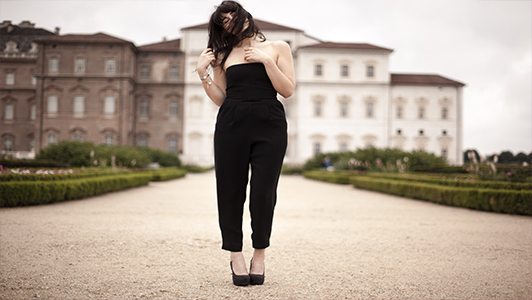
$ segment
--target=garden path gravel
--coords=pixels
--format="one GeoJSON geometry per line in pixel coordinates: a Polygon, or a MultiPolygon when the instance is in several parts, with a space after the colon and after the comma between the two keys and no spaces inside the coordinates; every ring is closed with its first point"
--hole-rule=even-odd
{"type": "MultiPolygon", "coordinates": [[[[214,172],[189,174],[184,178],[86,199],[40,206],[0,209],[0,299],[327,299],[532,299],[532,223],[530,217],[489,213],[445,206],[356,189],[352,187],[308,180],[300,176],[282,175],[280,182],[271,246],[267,252],[266,281],[263,286],[236,287],[232,285],[227,253],[220,249],[221,241],[217,221],[214,172]]],[[[246,211],[244,226],[246,260],[251,258],[249,216],[246,211]]]]}

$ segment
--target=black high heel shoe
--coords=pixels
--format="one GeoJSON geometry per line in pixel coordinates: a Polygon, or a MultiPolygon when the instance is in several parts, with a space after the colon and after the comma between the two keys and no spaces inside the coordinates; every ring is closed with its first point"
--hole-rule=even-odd
{"type": "MultiPolygon", "coordinates": [[[[249,275],[250,279],[250,284],[253,285],[262,285],[264,282],[265,275],[265,271],[264,269],[262,275],[255,274],[251,274],[249,275]]],[[[253,259],[251,259],[250,266],[250,271],[252,267],[252,263],[253,259]]],[[[265,267],[263,268],[265,269],[265,267]]]]}
{"type": "Polygon", "coordinates": [[[233,270],[232,263],[231,261],[230,263],[232,274],[233,284],[237,286],[246,286],[250,284],[250,276],[248,275],[235,275],[233,270]]]}

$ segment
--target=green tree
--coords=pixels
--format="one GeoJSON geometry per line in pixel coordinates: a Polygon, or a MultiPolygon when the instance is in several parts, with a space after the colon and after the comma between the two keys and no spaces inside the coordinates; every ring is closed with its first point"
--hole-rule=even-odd
{"type": "Polygon", "coordinates": [[[517,163],[522,164],[523,162],[527,162],[529,165],[531,162],[529,158],[529,155],[528,155],[523,152],[519,152],[516,156],[515,154],[514,161],[517,163]]]}
{"type": "Polygon", "coordinates": [[[512,152],[508,151],[502,151],[499,156],[498,163],[503,164],[510,164],[514,162],[514,156],[512,152]]]}
{"type": "Polygon", "coordinates": [[[470,158],[469,157],[469,152],[473,152],[478,162],[480,163],[480,156],[476,149],[468,149],[463,152],[463,158],[464,164],[467,164],[472,163],[470,158]]]}

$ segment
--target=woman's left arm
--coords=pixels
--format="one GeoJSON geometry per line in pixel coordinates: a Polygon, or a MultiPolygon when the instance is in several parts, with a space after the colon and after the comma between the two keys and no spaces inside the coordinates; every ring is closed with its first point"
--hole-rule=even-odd
{"type": "Polygon", "coordinates": [[[289,98],[295,92],[295,79],[293,61],[290,46],[285,42],[281,41],[271,42],[278,55],[276,61],[270,56],[255,48],[251,48],[245,49],[246,61],[257,61],[263,63],[274,88],[279,94],[285,98],[289,98]]]}

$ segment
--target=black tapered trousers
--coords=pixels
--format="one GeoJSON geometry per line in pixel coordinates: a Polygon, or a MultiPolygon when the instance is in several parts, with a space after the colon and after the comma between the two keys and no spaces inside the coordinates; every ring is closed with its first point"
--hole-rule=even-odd
{"type": "Polygon", "coordinates": [[[242,222],[248,181],[250,185],[249,206],[250,210],[253,248],[262,249],[269,247],[275,205],[277,197],[276,193],[278,182],[287,145],[287,125],[283,105],[276,99],[232,100],[226,98],[218,113],[214,138],[215,166],[219,222],[222,238],[222,249],[234,252],[242,252],[243,240],[242,222]],[[249,171],[251,167],[251,179],[249,171]]]}

